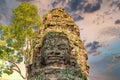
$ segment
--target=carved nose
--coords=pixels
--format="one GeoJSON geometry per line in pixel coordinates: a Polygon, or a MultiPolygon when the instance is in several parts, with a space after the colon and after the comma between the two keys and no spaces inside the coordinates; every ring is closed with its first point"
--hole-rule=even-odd
{"type": "Polygon", "coordinates": [[[60,52],[55,52],[55,55],[60,55],[60,52]]]}
{"type": "Polygon", "coordinates": [[[53,52],[52,50],[51,55],[60,55],[60,52],[54,51],[53,52]]]}

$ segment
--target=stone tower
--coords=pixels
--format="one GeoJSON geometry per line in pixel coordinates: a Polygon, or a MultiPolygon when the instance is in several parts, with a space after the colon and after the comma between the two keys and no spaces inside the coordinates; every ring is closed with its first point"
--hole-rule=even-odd
{"type": "Polygon", "coordinates": [[[75,23],[71,16],[62,8],[55,8],[45,15],[44,16],[43,22],[44,24],[40,31],[40,33],[36,40],[36,48],[34,51],[33,56],[33,60],[32,64],[28,66],[28,80],[88,80],[89,67],[87,62],[88,58],[87,55],[86,50],[82,41],[80,38],[80,32],[78,27],[75,23]]]}

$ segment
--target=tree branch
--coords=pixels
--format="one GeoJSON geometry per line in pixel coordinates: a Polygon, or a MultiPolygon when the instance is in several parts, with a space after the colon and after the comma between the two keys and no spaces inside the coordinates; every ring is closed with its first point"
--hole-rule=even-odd
{"type": "Polygon", "coordinates": [[[13,68],[12,70],[14,70],[19,73],[22,78],[25,79],[28,77],[26,76],[24,77],[21,72],[20,72],[16,69],[13,68]]]}
{"type": "Polygon", "coordinates": [[[7,61],[11,63],[16,66],[14,67],[17,67],[18,70],[21,74],[21,71],[19,67],[18,67],[16,63],[10,60],[7,61]]]}
{"type": "Polygon", "coordinates": [[[16,63],[10,60],[7,61],[11,63],[14,65],[16,65],[14,66],[18,68],[16,69],[12,68],[12,70],[14,70],[20,74],[23,79],[26,79],[27,77],[27,70],[26,73],[25,77],[23,76],[20,69],[16,63]]]}

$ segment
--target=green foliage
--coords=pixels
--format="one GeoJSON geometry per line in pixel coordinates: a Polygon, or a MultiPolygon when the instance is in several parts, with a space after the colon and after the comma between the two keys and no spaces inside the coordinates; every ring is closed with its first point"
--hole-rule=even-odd
{"type": "Polygon", "coordinates": [[[74,69],[70,68],[72,69],[63,70],[61,71],[61,75],[59,79],[57,80],[86,80],[83,74],[82,75],[82,71],[81,73],[78,69],[74,69]]]}
{"type": "Polygon", "coordinates": [[[3,70],[3,73],[5,73],[9,75],[13,73],[13,70],[11,69],[7,69],[3,70]]]}
{"type": "MultiPolygon", "coordinates": [[[[33,49],[33,48],[32,44],[36,36],[38,35],[39,29],[42,23],[40,18],[38,14],[38,11],[36,6],[26,2],[21,3],[18,7],[16,7],[13,11],[13,15],[14,13],[13,20],[10,26],[4,26],[0,25],[0,60],[5,61],[3,62],[7,61],[11,61],[15,63],[19,63],[23,61],[23,57],[27,60],[29,60],[25,62],[29,63],[31,57],[30,56],[33,49]]],[[[0,67],[2,67],[5,69],[1,69],[0,74],[1,75],[2,70],[4,73],[11,74],[13,73],[12,68],[11,69],[5,68],[5,66],[4,65],[0,65],[0,67]]],[[[11,67],[15,64],[11,64],[11,65],[8,66],[11,67]]]]}
{"type": "Polygon", "coordinates": [[[2,77],[2,69],[4,68],[0,67],[0,77],[2,77]]]}
{"type": "Polygon", "coordinates": [[[5,46],[7,43],[5,41],[1,40],[0,39],[0,44],[1,46],[5,46]]]}
{"type": "Polygon", "coordinates": [[[20,54],[17,53],[20,53],[20,50],[16,50],[15,46],[14,48],[15,44],[14,38],[15,40],[15,38],[11,36],[15,35],[11,33],[12,29],[12,27],[10,26],[0,26],[1,35],[0,38],[1,39],[0,42],[0,59],[5,61],[6,60],[11,60],[15,62],[19,62],[20,60],[19,59],[21,58],[20,54]],[[3,33],[2,31],[3,29],[3,33]],[[15,52],[16,51],[18,52],[15,52]]]}
{"type": "Polygon", "coordinates": [[[22,46],[15,46],[15,48],[21,48],[19,47],[23,46],[24,42],[25,42],[26,38],[30,40],[30,39],[35,38],[37,34],[35,30],[32,29],[38,28],[36,29],[39,30],[39,26],[41,25],[41,21],[39,15],[38,16],[37,12],[38,14],[37,7],[29,3],[25,2],[23,2],[23,3],[13,10],[14,14],[13,22],[12,26],[14,30],[13,32],[12,30],[12,34],[14,34],[14,36],[16,39],[17,40],[14,44],[14,45],[18,44],[22,46]]]}

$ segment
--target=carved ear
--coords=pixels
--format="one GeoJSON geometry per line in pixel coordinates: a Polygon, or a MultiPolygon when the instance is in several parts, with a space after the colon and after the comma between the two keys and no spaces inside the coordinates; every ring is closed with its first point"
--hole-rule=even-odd
{"type": "Polygon", "coordinates": [[[39,51],[41,48],[41,46],[39,46],[38,49],[39,51]]]}
{"type": "Polygon", "coordinates": [[[70,55],[71,53],[71,52],[73,48],[73,46],[72,48],[69,44],[69,51],[68,51],[70,55]]]}
{"type": "Polygon", "coordinates": [[[74,48],[70,45],[69,44],[70,50],[70,51],[74,48]]]}
{"type": "Polygon", "coordinates": [[[27,66],[27,71],[29,74],[32,70],[32,64],[31,64],[27,66]]]}
{"type": "Polygon", "coordinates": [[[45,66],[46,64],[46,62],[45,55],[41,55],[41,61],[40,62],[41,66],[45,66]]]}
{"type": "Polygon", "coordinates": [[[70,64],[70,55],[66,55],[65,60],[64,58],[64,63],[65,65],[70,64]]]}

